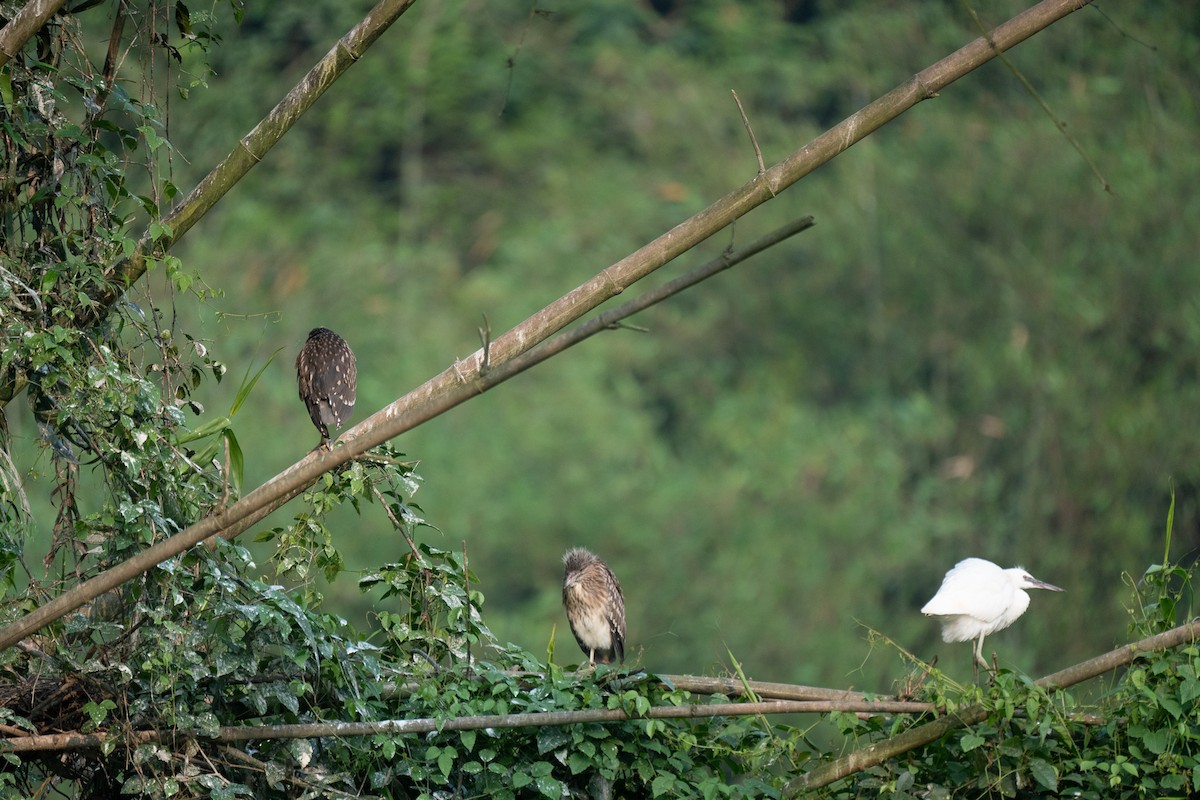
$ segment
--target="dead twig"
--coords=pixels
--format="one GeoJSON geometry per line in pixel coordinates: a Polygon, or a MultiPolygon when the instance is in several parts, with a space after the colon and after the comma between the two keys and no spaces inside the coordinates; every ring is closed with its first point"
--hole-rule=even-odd
{"type": "Polygon", "coordinates": [[[995,50],[996,56],[1013,75],[1049,118],[1068,142],[1077,152],[1100,182],[1104,191],[1111,194],[1115,194],[1110,184],[1076,138],[1067,129],[1067,123],[1058,117],[1047,102],[1018,68],[1014,65],[994,42],[974,9],[967,0],[962,1],[981,33],[995,50]]]}
{"type": "Polygon", "coordinates": [[[491,337],[492,333],[486,313],[483,317],[483,324],[478,330],[481,342],[482,358],[479,368],[479,375],[485,375],[490,367],[491,355],[491,337]]]}
{"type": "Polygon", "coordinates": [[[382,494],[375,485],[372,485],[372,490],[394,527],[399,531],[405,539],[413,554],[419,558],[419,552],[414,542],[408,534],[406,529],[403,524],[402,520],[398,519],[389,506],[382,494]]]}
{"type": "MultiPolygon", "coordinates": [[[[762,153],[752,128],[736,90],[731,90],[740,114],[756,155],[758,167],[757,177],[760,178],[766,174],[766,169],[762,153]]],[[[767,184],[773,197],[775,195],[774,188],[767,184]]]]}

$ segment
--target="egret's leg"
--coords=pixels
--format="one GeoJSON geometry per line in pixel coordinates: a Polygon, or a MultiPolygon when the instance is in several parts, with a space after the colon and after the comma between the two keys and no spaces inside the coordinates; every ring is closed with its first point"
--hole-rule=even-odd
{"type": "Polygon", "coordinates": [[[977,664],[983,666],[986,670],[988,666],[986,661],[983,656],[982,651],[983,643],[985,638],[985,634],[980,634],[975,651],[975,659],[977,664]]]}

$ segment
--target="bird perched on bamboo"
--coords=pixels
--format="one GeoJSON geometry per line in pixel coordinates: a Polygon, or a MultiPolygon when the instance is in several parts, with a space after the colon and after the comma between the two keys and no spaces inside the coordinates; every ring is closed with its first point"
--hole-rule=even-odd
{"type": "Polygon", "coordinates": [[[977,638],[974,654],[975,663],[987,668],[982,652],[984,636],[1009,626],[1026,611],[1031,599],[1024,589],[1034,588],[1062,592],[1061,588],[1037,579],[1021,567],[1004,569],[989,561],[977,558],[968,558],[959,562],[947,572],[937,593],[921,610],[924,615],[941,617],[943,642],[966,641],[977,638]]]}
{"type": "Polygon", "coordinates": [[[621,586],[612,570],[594,554],[583,548],[572,548],[564,554],[563,604],[572,631],[582,651],[588,655],[590,664],[624,662],[624,646],[626,631],[625,605],[621,586]]]}
{"type": "Polygon", "coordinates": [[[321,435],[321,447],[329,448],[330,444],[329,425],[340,427],[349,417],[355,404],[357,371],[355,356],[343,338],[327,328],[319,327],[311,330],[296,360],[299,396],[304,401],[312,421],[321,435]]]}

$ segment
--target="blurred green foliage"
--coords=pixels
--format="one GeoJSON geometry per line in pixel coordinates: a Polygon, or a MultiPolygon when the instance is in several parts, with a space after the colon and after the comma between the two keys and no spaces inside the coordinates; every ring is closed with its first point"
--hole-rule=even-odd
{"type": "MultiPolygon", "coordinates": [[[[690,265],[804,213],[817,217],[816,229],[634,320],[649,332],[611,332],[405,436],[399,446],[420,462],[429,542],[452,552],[464,543],[489,599],[488,622],[499,638],[538,653],[562,624],[559,556],[572,545],[592,547],[618,571],[628,597],[630,653],[652,670],[680,672],[723,670],[728,646],[752,677],[888,690],[901,671],[891,654],[871,657],[864,624],[966,674],[968,649],[945,646],[918,610],[950,565],[969,554],[1026,567],[1069,591],[1038,599],[1020,623],[989,641],[1004,662],[1035,674],[1093,654],[1125,637],[1118,576],[1151,560],[1170,486],[1177,492],[1177,548],[1189,553],[1200,534],[1198,347],[1196,82],[1200,12],[1192,2],[1160,2],[1079,12],[1009,53],[1114,188],[1110,194],[1004,65],[992,63],[902,117],[683,260],[690,265]]],[[[729,89],[738,91],[768,164],[978,34],[962,4],[910,0],[893,4],[708,0],[685,3],[588,2],[552,9],[467,0],[417,4],[173,253],[223,295],[176,311],[239,374],[256,371],[280,347],[236,421],[248,488],[298,459],[310,440],[290,365],[307,329],[324,323],[344,334],[359,356],[359,420],[476,348],[483,314],[498,333],[755,175],[756,161],[729,89]]],[[[369,6],[318,0],[303,6],[250,4],[241,25],[215,19],[223,44],[208,55],[213,73],[185,49],[183,70],[209,87],[172,107],[173,184],[190,188],[369,6]]],[[[328,526],[351,571],[378,563],[383,520],[333,514],[328,526]]],[[[371,608],[347,579],[323,590],[352,618],[371,608]]],[[[235,386],[200,387],[208,408],[229,408],[235,386]]],[[[1024,6],[1008,1],[976,8],[993,25],[1024,6]]],[[[14,436],[37,439],[30,424],[13,421],[14,436]]]]}

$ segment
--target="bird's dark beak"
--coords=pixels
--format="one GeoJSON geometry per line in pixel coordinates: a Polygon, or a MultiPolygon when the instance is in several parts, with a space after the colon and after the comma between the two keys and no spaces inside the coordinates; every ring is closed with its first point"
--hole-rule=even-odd
{"type": "Polygon", "coordinates": [[[1038,580],[1034,579],[1031,584],[1031,588],[1036,588],[1058,592],[1065,591],[1061,587],[1038,580]]]}

